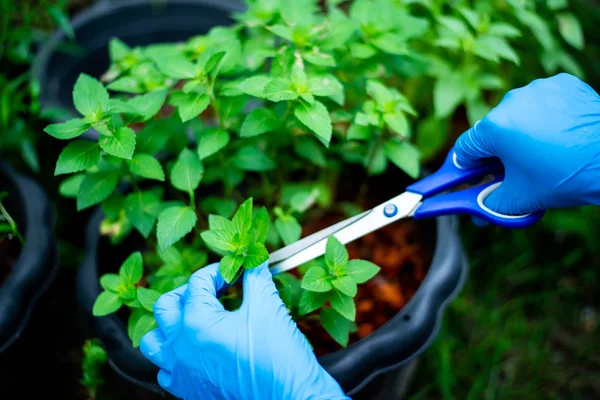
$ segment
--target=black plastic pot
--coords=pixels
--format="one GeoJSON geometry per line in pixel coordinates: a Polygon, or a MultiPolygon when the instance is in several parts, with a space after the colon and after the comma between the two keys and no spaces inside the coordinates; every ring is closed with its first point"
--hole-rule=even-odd
{"type": "Polygon", "coordinates": [[[54,234],[54,224],[53,211],[49,201],[42,188],[32,179],[19,174],[12,170],[8,165],[0,163],[0,191],[6,191],[10,193],[3,203],[19,228],[20,232],[24,239],[24,243],[17,262],[12,270],[0,286],[0,354],[4,351],[20,336],[26,325],[37,301],[50,285],[55,277],[58,270],[58,252],[56,240],[54,234]]]}

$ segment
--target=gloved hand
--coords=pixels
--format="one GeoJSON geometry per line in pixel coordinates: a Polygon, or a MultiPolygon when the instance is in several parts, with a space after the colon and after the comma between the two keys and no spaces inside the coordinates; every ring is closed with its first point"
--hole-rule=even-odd
{"type": "Polygon", "coordinates": [[[574,76],[563,73],[550,78],[533,80],[529,85],[508,92],[498,106],[457,140],[455,148],[458,164],[465,166],[475,165],[484,158],[498,157],[505,166],[505,180],[484,202],[487,207],[499,213],[517,215],[544,209],[569,207],[600,203],[600,97],[592,88],[574,76]]]}
{"type": "Polygon", "coordinates": [[[253,399],[267,400],[306,399],[347,399],[339,385],[319,364],[308,342],[291,318],[276,289],[266,262],[257,268],[244,272],[243,283],[243,305],[235,312],[226,311],[217,299],[217,293],[227,285],[218,270],[218,264],[209,265],[193,274],[188,284],[161,296],[155,304],[154,313],[159,327],[144,336],[140,347],[143,354],[161,369],[157,379],[161,386],[177,397],[185,399],[253,399]]]}

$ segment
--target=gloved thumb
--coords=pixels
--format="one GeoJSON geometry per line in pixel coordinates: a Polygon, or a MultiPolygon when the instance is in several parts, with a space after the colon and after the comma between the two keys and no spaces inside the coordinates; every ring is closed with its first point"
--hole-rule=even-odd
{"type": "Polygon", "coordinates": [[[457,140],[454,147],[456,157],[456,161],[460,167],[468,168],[473,167],[481,163],[484,159],[496,156],[491,145],[491,127],[488,120],[485,118],[475,123],[474,126],[462,134],[457,140]]]}
{"type": "Polygon", "coordinates": [[[256,304],[260,302],[261,306],[274,306],[278,307],[283,304],[274,283],[272,274],[267,261],[259,266],[244,272],[243,291],[243,306],[248,306],[251,304],[256,304]]]}

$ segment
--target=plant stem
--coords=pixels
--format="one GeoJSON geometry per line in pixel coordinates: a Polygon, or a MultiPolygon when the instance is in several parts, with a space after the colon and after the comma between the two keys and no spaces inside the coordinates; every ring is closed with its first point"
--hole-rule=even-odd
{"type": "Polygon", "coordinates": [[[190,191],[189,193],[190,199],[190,203],[194,211],[195,210],[196,210],[195,194],[194,191],[190,191]]]}
{"type": "Polygon", "coordinates": [[[12,218],[4,207],[0,201],[0,211],[4,217],[11,227],[11,228],[13,235],[17,237],[21,244],[24,244],[24,240],[19,231],[16,224],[12,218]]]}

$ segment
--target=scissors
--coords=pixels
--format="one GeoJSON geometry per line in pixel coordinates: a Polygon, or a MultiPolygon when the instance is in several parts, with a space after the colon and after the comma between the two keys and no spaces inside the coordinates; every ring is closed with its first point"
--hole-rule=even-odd
{"type": "Polygon", "coordinates": [[[325,254],[327,238],[333,234],[343,245],[405,217],[420,219],[455,214],[468,214],[504,228],[525,228],[538,222],[544,216],[545,210],[523,215],[505,215],[495,212],[484,205],[484,200],[501,184],[504,177],[504,169],[501,161],[495,160],[470,168],[461,167],[456,159],[456,154],[453,147],[438,171],[407,187],[405,192],[369,210],[324,229],[270,254],[269,263],[273,275],[287,271],[325,254]],[[468,189],[444,193],[460,185],[482,179],[488,175],[494,176],[491,181],[468,189]]]}

